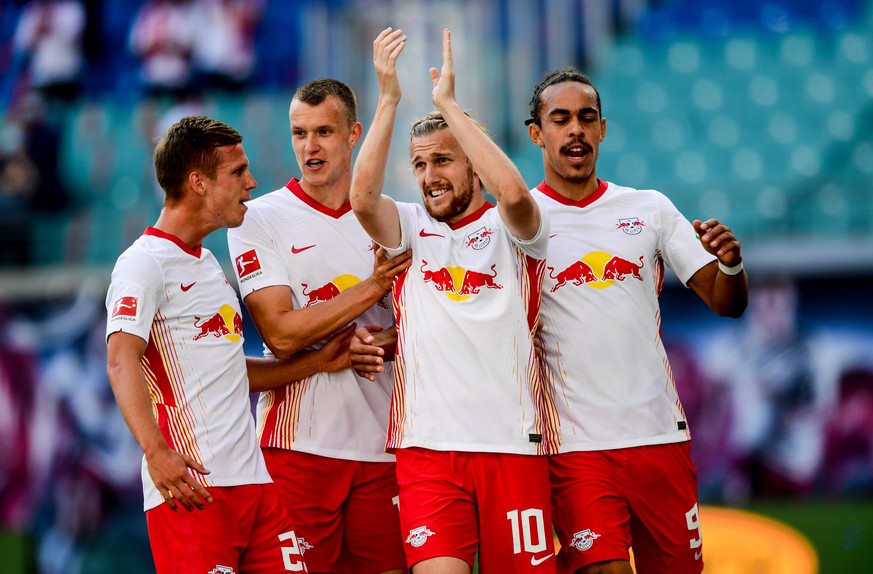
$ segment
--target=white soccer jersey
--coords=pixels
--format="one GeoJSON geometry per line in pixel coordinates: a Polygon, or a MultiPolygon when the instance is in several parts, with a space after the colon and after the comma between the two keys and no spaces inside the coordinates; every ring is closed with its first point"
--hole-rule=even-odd
{"type": "MultiPolygon", "coordinates": [[[[169,446],[192,457],[211,471],[208,475],[192,474],[204,487],[271,483],[258,443],[249,398],[249,386],[243,349],[242,320],[238,298],[211,252],[203,247],[192,251],[179,238],[149,227],[120,257],[115,265],[107,295],[107,337],[119,330],[140,337],[148,343],[142,362],[157,421],[169,446]]],[[[142,468],[145,510],[158,506],[164,500],[151,480],[144,458],[142,468]]]]}
{"type": "Polygon", "coordinates": [[[388,251],[396,254],[412,248],[413,266],[395,279],[394,298],[398,329],[397,363],[388,444],[389,448],[420,447],[436,450],[538,454],[548,453],[556,436],[554,411],[545,403],[531,335],[538,319],[541,287],[549,230],[546,214],[536,238],[523,242],[512,236],[491,203],[454,225],[434,220],[420,204],[397,203],[401,224],[401,246],[388,251]]]}
{"type": "Polygon", "coordinates": [[[660,311],[658,301],[666,262],[684,284],[699,269],[715,259],[701,246],[692,226],[663,194],[652,190],[638,190],[602,182],[594,194],[578,202],[563,197],[543,183],[531,191],[551,217],[552,230],[543,295],[541,339],[544,347],[543,371],[560,415],[561,452],[611,449],[689,440],[690,434],[660,334],[660,311]]]}
{"type": "MultiPolygon", "coordinates": [[[[228,231],[229,250],[234,261],[238,283],[243,299],[255,290],[271,286],[287,286],[291,289],[294,308],[303,308],[328,300],[372,275],[374,260],[372,241],[360,225],[347,202],[338,212],[316,202],[301,189],[297,180],[293,178],[286,186],[249,202],[243,226],[228,231]]],[[[360,377],[351,369],[330,373],[317,373],[295,384],[261,393],[258,405],[258,429],[261,446],[283,448],[340,459],[379,462],[394,461],[394,455],[384,452],[394,364],[387,362],[383,373],[377,375],[375,383],[360,377]]],[[[390,293],[356,319],[358,326],[377,325],[387,328],[393,324],[390,293]]]]}

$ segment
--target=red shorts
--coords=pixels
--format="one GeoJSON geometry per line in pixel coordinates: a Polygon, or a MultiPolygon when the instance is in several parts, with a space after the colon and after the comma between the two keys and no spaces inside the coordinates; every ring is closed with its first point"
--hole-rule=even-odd
{"type": "Polygon", "coordinates": [[[283,503],[295,522],[309,570],[313,572],[376,573],[406,567],[398,511],[398,489],[394,463],[350,461],[276,448],[263,448],[263,452],[269,472],[279,488],[283,503]]]}
{"type": "Polygon", "coordinates": [[[478,549],[480,571],[494,573],[555,573],[555,566],[549,495],[548,461],[547,457],[493,453],[445,452],[416,448],[403,448],[396,451],[398,481],[400,485],[400,520],[405,535],[407,562],[410,567],[423,560],[443,556],[457,557],[472,566],[478,549]]]}
{"type": "Polygon", "coordinates": [[[701,535],[698,511],[696,471],[690,458],[690,442],[676,443],[591,452],[574,452],[550,456],[550,462],[555,528],[561,544],[559,562],[569,565],[571,573],[591,563],[609,560],[629,560],[628,548],[632,546],[637,574],[669,572],[673,574],[700,573],[703,568],[701,535]]]}
{"type": "Polygon", "coordinates": [[[165,503],[146,512],[148,532],[156,569],[159,574],[202,572],[243,572],[250,573],[307,572],[298,539],[287,513],[283,510],[275,484],[257,484],[229,487],[212,487],[208,489],[214,500],[202,510],[187,511],[183,507],[174,513],[165,503]]]}

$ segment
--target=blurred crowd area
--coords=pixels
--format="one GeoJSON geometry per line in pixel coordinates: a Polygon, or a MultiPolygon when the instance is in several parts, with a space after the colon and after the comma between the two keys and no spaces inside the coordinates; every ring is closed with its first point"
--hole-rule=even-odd
{"type": "MultiPolygon", "coordinates": [[[[401,27],[411,39],[398,65],[405,92],[398,119],[398,141],[406,141],[405,126],[431,109],[428,67],[440,65],[440,28],[451,27],[458,56],[458,99],[486,126],[534,186],[542,176],[538,149],[530,143],[523,124],[532,88],[545,71],[573,64],[591,75],[601,91],[607,128],[598,168],[599,176],[625,185],[663,190],[689,218],[716,216],[728,222],[752,249],[793,242],[827,244],[828,249],[794,259],[799,264],[857,266],[873,244],[873,20],[871,1],[633,0],[300,0],[5,0],[0,6],[0,225],[9,231],[0,249],[0,270],[64,267],[106,268],[155,216],[162,200],[152,174],[151,153],[155,140],[170,123],[187,114],[207,113],[240,129],[262,193],[278,188],[298,173],[291,149],[286,110],[295,87],[314,78],[328,76],[345,80],[358,94],[361,122],[368,125],[378,91],[371,68],[371,41],[384,26],[401,27]]],[[[387,184],[390,194],[409,201],[418,198],[401,144],[393,147],[387,184]]],[[[208,246],[225,255],[224,235],[215,234],[208,246]]],[[[862,264],[873,270],[873,256],[867,255],[862,264]]]]}
{"type": "MultiPolygon", "coordinates": [[[[440,65],[440,29],[453,29],[459,100],[509,153],[533,187],[541,178],[541,159],[524,126],[531,89],[546,71],[572,64],[588,73],[600,89],[608,129],[597,166],[600,177],[634,187],[653,187],[666,193],[689,218],[719,217],[739,235],[753,282],[750,308],[740,321],[717,319],[682,287],[668,281],[662,297],[665,341],[692,429],[703,503],[739,505],[762,499],[803,500],[873,496],[873,218],[873,3],[868,0],[696,0],[51,0],[2,0],[0,11],[0,332],[0,568],[4,571],[3,531],[19,536],[39,573],[152,571],[142,512],[139,451],[117,411],[105,373],[105,288],[115,258],[156,218],[162,200],[150,164],[153,144],[173,121],[203,112],[240,129],[258,186],[255,196],[280,187],[296,175],[286,112],[295,87],[318,76],[342,79],[356,91],[363,128],[369,125],[378,91],[371,68],[371,41],[386,25],[403,28],[410,40],[398,65],[404,92],[387,183],[390,195],[411,202],[419,199],[406,157],[406,125],[431,109],[428,67],[440,65]]],[[[206,242],[224,264],[229,264],[224,232],[215,232],[206,242]]],[[[260,354],[260,340],[246,317],[247,353],[260,354]]]]}

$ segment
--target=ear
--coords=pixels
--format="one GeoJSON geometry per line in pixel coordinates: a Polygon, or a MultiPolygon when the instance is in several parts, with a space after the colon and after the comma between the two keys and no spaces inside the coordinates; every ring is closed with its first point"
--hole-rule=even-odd
{"type": "Polygon", "coordinates": [[[607,123],[605,118],[601,118],[600,123],[601,121],[601,130],[600,141],[602,142],[604,139],[606,134],[607,128],[607,123]]]}
{"type": "Polygon", "coordinates": [[[203,178],[202,173],[194,171],[190,173],[187,180],[188,186],[194,193],[201,196],[205,193],[206,189],[203,178]]]}
{"type": "Polygon", "coordinates": [[[544,147],[544,143],[542,137],[541,127],[535,123],[531,123],[528,127],[529,134],[530,140],[534,143],[539,147],[544,147]]]}
{"type": "Polygon", "coordinates": [[[356,122],[352,127],[349,140],[350,147],[355,147],[359,140],[362,134],[362,126],[360,122],[356,122]]]}

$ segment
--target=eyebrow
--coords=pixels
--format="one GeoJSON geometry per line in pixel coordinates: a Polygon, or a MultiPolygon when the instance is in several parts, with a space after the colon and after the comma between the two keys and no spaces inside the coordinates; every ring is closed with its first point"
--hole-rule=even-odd
{"type": "MultiPolygon", "coordinates": [[[[550,110],[547,115],[549,116],[560,115],[572,115],[572,112],[569,110],[561,108],[555,108],[557,109],[550,110]]],[[[597,109],[594,107],[585,107],[578,110],[577,114],[597,113],[597,109]]]]}

